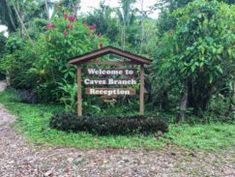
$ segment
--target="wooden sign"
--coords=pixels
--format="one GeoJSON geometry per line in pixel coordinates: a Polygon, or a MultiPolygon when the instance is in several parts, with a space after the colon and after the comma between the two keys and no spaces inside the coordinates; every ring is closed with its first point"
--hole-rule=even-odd
{"type": "Polygon", "coordinates": [[[87,86],[91,86],[86,89],[86,94],[91,95],[99,95],[103,97],[115,97],[119,95],[135,95],[137,91],[133,88],[129,88],[133,85],[138,84],[135,78],[137,71],[134,69],[119,68],[115,69],[112,68],[106,69],[100,67],[99,69],[93,68],[88,68],[87,71],[88,75],[92,77],[86,78],[82,81],[81,75],[82,73],[81,65],[83,64],[106,65],[124,67],[131,65],[135,65],[140,66],[140,84],[139,82],[140,93],[139,97],[140,103],[140,107],[139,111],[142,116],[144,113],[144,65],[152,63],[150,60],[144,57],[125,51],[110,46],[91,52],[90,52],[81,56],[75,57],[70,60],[69,64],[77,65],[77,83],[78,87],[77,98],[77,111],[79,116],[83,115],[82,114],[82,82],[87,86]],[[123,61],[98,61],[93,59],[95,59],[108,54],[112,54],[117,55],[123,58],[126,58],[130,60],[129,62],[123,61]],[[102,85],[106,86],[103,88],[93,88],[93,87],[102,85]],[[117,88],[108,88],[108,86],[114,87],[115,85],[120,86],[117,88]],[[103,78],[92,78],[98,76],[103,78]]]}

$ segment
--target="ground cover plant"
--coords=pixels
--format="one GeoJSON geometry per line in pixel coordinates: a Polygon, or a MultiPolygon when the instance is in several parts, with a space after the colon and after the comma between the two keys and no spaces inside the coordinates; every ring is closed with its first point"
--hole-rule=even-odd
{"type": "Polygon", "coordinates": [[[55,114],[51,117],[50,123],[50,127],[60,130],[66,131],[79,132],[84,131],[82,132],[87,132],[91,133],[95,135],[127,135],[140,134],[145,135],[161,133],[162,134],[168,131],[168,125],[164,120],[157,117],[151,116],[142,116],[138,115],[128,116],[123,115],[121,116],[115,115],[117,116],[79,116],[75,113],[61,113],[55,114]]]}
{"type": "Polygon", "coordinates": [[[14,90],[8,90],[0,94],[0,102],[6,106],[11,112],[18,116],[15,127],[26,136],[29,141],[33,141],[35,143],[40,143],[59,146],[83,148],[124,148],[139,149],[137,148],[154,149],[159,148],[171,144],[175,144],[179,146],[194,149],[200,149],[211,150],[229,147],[235,145],[235,128],[234,124],[221,123],[199,124],[194,125],[184,124],[182,125],[170,124],[169,131],[162,136],[145,136],[141,135],[123,136],[97,136],[87,133],[77,133],[67,132],[51,129],[49,126],[50,119],[54,112],[63,112],[63,107],[59,106],[44,104],[27,104],[18,101],[18,97],[14,90]]]}

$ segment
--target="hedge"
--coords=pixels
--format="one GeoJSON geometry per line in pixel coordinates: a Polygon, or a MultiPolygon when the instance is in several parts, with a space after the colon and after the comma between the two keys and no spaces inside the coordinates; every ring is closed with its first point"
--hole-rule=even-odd
{"type": "Polygon", "coordinates": [[[143,134],[145,135],[159,132],[160,131],[163,133],[168,131],[168,127],[167,123],[163,120],[159,118],[155,117],[148,117],[136,115],[137,116],[95,116],[97,117],[89,116],[83,116],[79,117],[74,113],[55,113],[51,118],[50,123],[50,127],[56,129],[69,132],[78,132],[83,131],[94,134],[99,135],[122,135],[139,134],[143,134]]]}

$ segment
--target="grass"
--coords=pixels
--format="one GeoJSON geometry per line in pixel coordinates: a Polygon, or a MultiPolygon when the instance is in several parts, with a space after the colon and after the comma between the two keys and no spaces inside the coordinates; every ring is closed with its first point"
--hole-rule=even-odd
{"type": "Polygon", "coordinates": [[[235,128],[234,124],[223,124],[219,123],[202,125],[170,125],[170,130],[159,140],[152,136],[96,136],[86,133],[67,133],[49,128],[49,120],[53,112],[63,111],[61,106],[56,105],[34,104],[35,105],[22,103],[18,101],[15,93],[8,89],[7,91],[0,93],[0,102],[14,114],[18,117],[16,122],[15,127],[26,136],[28,140],[33,142],[66,147],[74,147],[83,149],[92,148],[126,148],[137,149],[141,148],[150,149],[154,149],[162,147],[167,144],[174,144],[193,149],[199,149],[210,150],[224,148],[235,145],[235,128]]]}

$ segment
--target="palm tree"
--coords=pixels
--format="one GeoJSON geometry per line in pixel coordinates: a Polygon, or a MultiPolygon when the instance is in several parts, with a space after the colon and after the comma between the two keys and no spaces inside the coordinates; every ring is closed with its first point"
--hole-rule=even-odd
{"type": "Polygon", "coordinates": [[[0,0],[0,22],[8,27],[9,32],[15,32],[16,30],[19,26],[18,19],[17,21],[17,16],[13,8],[14,7],[9,4],[9,1],[5,0],[0,0]]]}
{"type": "Polygon", "coordinates": [[[19,27],[22,34],[27,34],[27,31],[26,26],[30,26],[32,25],[27,25],[25,24],[30,23],[34,20],[31,19],[37,18],[41,18],[45,19],[49,13],[48,12],[46,8],[51,4],[46,0],[39,0],[27,1],[5,0],[0,0],[0,22],[8,27],[9,32],[15,32],[19,27]]]}
{"type": "Polygon", "coordinates": [[[117,18],[112,16],[113,13],[115,12],[114,9],[106,5],[104,1],[101,1],[99,8],[96,9],[87,15],[84,20],[88,23],[88,25],[96,24],[96,30],[97,34],[103,34],[108,37],[111,41],[111,42],[115,43],[119,34],[118,23],[117,25],[118,21],[117,18]]]}
{"type": "MultiPolygon", "coordinates": [[[[56,15],[59,16],[63,15],[64,10],[65,11],[68,11],[72,13],[73,16],[77,17],[77,13],[80,7],[81,0],[56,0],[58,1],[53,1],[53,6],[52,8],[53,12],[52,17],[56,15]]],[[[52,4],[52,1],[51,2],[52,4]]]]}
{"type": "Polygon", "coordinates": [[[120,8],[117,9],[117,13],[121,26],[121,38],[122,48],[125,49],[126,41],[126,30],[130,24],[132,24],[134,20],[135,15],[135,11],[132,7],[133,3],[137,2],[135,1],[137,0],[120,0],[120,8]]]}

